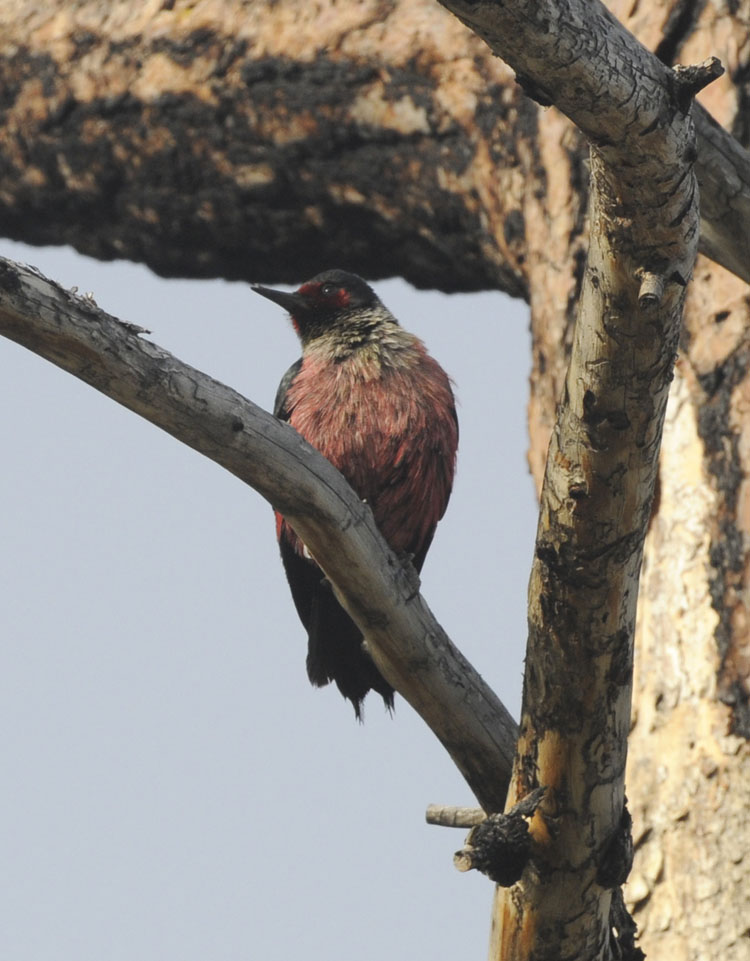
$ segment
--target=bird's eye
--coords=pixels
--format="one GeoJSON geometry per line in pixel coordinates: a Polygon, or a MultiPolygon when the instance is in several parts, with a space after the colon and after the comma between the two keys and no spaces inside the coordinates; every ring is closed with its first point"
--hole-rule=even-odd
{"type": "Polygon", "coordinates": [[[325,297],[330,297],[334,295],[338,292],[338,288],[334,284],[330,283],[325,283],[321,288],[320,293],[325,297]]]}

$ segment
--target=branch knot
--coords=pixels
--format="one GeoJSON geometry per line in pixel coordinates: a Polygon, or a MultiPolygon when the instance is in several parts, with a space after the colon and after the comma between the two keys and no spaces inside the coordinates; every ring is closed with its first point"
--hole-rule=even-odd
{"type": "Polygon", "coordinates": [[[531,839],[526,818],[531,817],[541,802],[546,789],[539,787],[526,796],[506,814],[492,814],[471,830],[467,838],[465,846],[454,855],[454,863],[459,871],[478,870],[502,887],[510,887],[520,879],[528,861],[531,850],[531,839]]]}

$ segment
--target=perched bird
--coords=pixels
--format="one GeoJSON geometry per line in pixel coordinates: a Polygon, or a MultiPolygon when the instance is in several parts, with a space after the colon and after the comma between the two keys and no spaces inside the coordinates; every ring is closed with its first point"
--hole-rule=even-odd
{"type": "MultiPolygon", "coordinates": [[[[362,277],[340,270],[328,270],[305,283],[293,294],[255,285],[252,289],[286,309],[302,344],[302,356],[284,375],[276,396],[274,414],[291,425],[341,472],[357,494],[369,504],[380,532],[394,551],[407,556],[420,571],[437,525],[446,508],[454,478],[458,432],[454,400],[449,378],[417,337],[404,330],[362,277]]],[[[361,703],[370,688],[380,693],[389,709],[393,704],[393,689],[378,671],[363,645],[363,635],[336,599],[328,582],[291,527],[277,512],[276,523],[281,555],[297,611],[308,633],[307,673],[314,686],[323,686],[334,680],[361,720],[361,703]]]]}

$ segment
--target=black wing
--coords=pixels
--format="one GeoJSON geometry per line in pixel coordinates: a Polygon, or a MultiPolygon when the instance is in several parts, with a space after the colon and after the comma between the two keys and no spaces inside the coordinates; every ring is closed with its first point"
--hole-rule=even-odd
{"type": "Polygon", "coordinates": [[[301,358],[291,365],[282,378],[276,393],[273,412],[274,416],[284,421],[289,421],[290,412],[286,405],[286,400],[288,392],[292,382],[301,369],[302,363],[302,358],[301,358]]]}

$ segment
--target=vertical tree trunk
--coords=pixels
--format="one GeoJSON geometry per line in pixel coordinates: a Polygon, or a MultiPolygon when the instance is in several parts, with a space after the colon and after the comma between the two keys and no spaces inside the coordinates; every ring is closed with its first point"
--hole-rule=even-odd
{"type": "MultiPolygon", "coordinates": [[[[699,258],[687,299],[681,351],[667,413],[656,502],[645,549],[636,637],[633,724],[630,736],[626,788],[634,821],[635,863],[624,894],[639,926],[640,943],[648,957],[681,961],[722,958],[737,961],[750,957],[750,749],[750,655],[747,648],[750,635],[750,447],[747,423],[750,410],[750,288],[707,258],[699,258]]],[[[748,73],[750,45],[736,42],[747,34],[748,3],[734,13],[705,4],[692,7],[611,4],[615,13],[645,44],[671,62],[696,63],[711,55],[719,56],[728,72],[698,97],[720,122],[748,146],[748,73]]],[[[564,282],[574,292],[578,275],[577,242],[572,243],[551,284],[532,284],[533,369],[530,408],[531,468],[539,484],[569,330],[570,312],[559,291],[564,282]]],[[[539,140],[560,143],[559,121],[547,115],[539,127],[539,140]]],[[[558,207],[567,215],[581,192],[574,176],[558,207]]]]}
{"type": "MultiPolygon", "coordinates": [[[[732,707],[742,707],[741,695],[733,706],[721,702],[721,619],[711,595],[722,605],[727,579],[714,565],[727,545],[717,528],[724,495],[718,487],[730,478],[713,476],[706,470],[706,445],[700,434],[700,389],[691,362],[683,356],[672,388],[660,466],[661,494],[646,546],[637,635],[633,730],[631,734],[627,783],[634,823],[635,863],[625,892],[641,931],[641,942],[648,956],[682,961],[719,958],[740,961],[750,955],[750,808],[750,767],[746,735],[731,733],[740,720],[732,707]]],[[[740,647],[748,643],[743,604],[738,597],[726,640],[740,647]]],[[[728,571],[732,578],[743,575],[746,557],[742,551],[742,569],[728,571]]]]}

